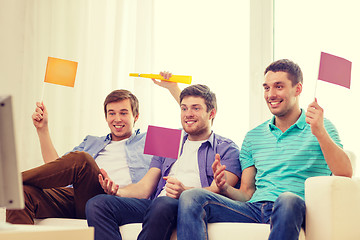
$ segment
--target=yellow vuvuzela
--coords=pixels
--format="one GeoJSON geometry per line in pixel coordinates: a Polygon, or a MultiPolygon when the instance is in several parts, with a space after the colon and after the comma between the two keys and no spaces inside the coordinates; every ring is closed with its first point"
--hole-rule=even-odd
{"type": "Polygon", "coordinates": [[[152,78],[155,79],[168,81],[181,83],[190,84],[191,84],[192,78],[191,76],[177,75],[172,75],[169,79],[165,79],[159,74],[146,74],[130,73],[129,76],[134,77],[152,78]]]}

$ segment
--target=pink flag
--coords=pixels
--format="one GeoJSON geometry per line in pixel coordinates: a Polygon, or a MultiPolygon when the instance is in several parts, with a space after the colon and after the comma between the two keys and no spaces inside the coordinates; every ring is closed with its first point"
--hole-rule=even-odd
{"type": "Polygon", "coordinates": [[[321,52],[318,80],[320,80],[339,85],[350,89],[351,73],[351,67],[352,63],[349,61],[343,58],[332,55],[327,53],[321,52]]]}
{"type": "Polygon", "coordinates": [[[145,154],[153,155],[162,157],[166,157],[170,158],[177,159],[179,154],[181,139],[181,130],[177,129],[172,129],[160,127],[153,126],[149,125],[145,142],[144,153],[145,154]]]}

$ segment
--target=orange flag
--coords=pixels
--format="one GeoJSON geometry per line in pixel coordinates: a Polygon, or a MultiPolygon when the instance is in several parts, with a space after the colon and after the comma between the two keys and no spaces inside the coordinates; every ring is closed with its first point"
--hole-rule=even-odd
{"type": "Polygon", "coordinates": [[[77,68],[78,63],[76,62],[57,58],[49,57],[48,58],[45,77],[45,78],[44,82],[56,84],[65,86],[74,87],[75,79],[77,68]]]}

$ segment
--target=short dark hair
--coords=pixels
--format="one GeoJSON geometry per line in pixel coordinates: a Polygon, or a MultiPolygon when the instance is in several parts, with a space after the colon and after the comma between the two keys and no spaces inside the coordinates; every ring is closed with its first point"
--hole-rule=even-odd
{"type": "Polygon", "coordinates": [[[205,102],[207,109],[206,111],[209,112],[213,109],[217,110],[217,104],[216,97],[215,93],[211,92],[210,88],[208,86],[199,84],[195,84],[197,85],[192,85],[183,89],[180,95],[180,103],[181,103],[184,97],[190,96],[194,96],[203,98],[205,101],[205,102]]]}
{"type": "Polygon", "coordinates": [[[104,107],[105,117],[107,117],[107,104],[114,102],[123,101],[121,100],[129,99],[130,101],[132,112],[134,117],[136,117],[139,113],[139,103],[137,97],[129,91],[127,90],[121,89],[119,90],[115,90],[108,94],[104,102],[104,107]]]}
{"type": "Polygon", "coordinates": [[[285,72],[288,74],[288,78],[292,81],[292,86],[295,86],[298,82],[303,83],[303,75],[300,67],[295,63],[290,60],[286,59],[280,59],[282,60],[278,60],[272,63],[265,69],[264,74],[264,75],[268,72],[270,71],[275,72],[285,72]]]}

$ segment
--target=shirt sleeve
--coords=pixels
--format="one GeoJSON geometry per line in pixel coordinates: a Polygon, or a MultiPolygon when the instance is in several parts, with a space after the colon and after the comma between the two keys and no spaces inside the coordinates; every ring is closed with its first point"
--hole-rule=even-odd
{"type": "Polygon", "coordinates": [[[154,167],[159,169],[162,170],[162,168],[164,161],[165,158],[157,156],[153,156],[151,162],[150,161],[150,165],[149,169],[154,167]]]}
{"type": "Polygon", "coordinates": [[[240,178],[241,176],[241,170],[239,158],[239,147],[233,142],[229,143],[231,144],[226,143],[227,146],[226,147],[224,146],[223,150],[220,152],[219,152],[221,159],[221,164],[226,165],[226,170],[233,173],[234,174],[238,177],[240,178]]]}
{"type": "Polygon", "coordinates": [[[243,170],[254,165],[255,165],[253,157],[252,158],[251,144],[249,140],[248,135],[246,135],[242,145],[242,147],[240,151],[240,161],[242,170],[243,170]]]}
{"type": "Polygon", "coordinates": [[[339,147],[343,148],[343,146],[340,139],[338,132],[336,128],[329,119],[324,119],[324,124],[325,128],[327,131],[329,135],[332,139],[339,147]]]}

